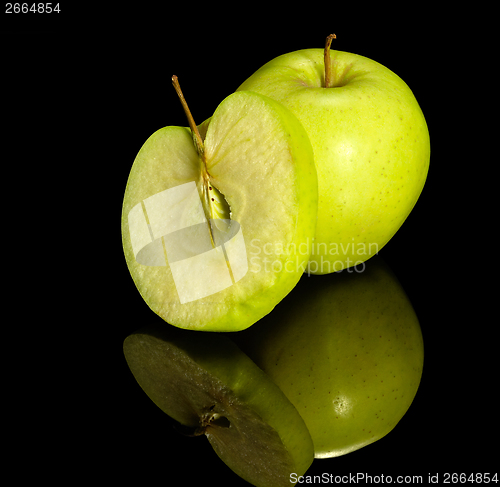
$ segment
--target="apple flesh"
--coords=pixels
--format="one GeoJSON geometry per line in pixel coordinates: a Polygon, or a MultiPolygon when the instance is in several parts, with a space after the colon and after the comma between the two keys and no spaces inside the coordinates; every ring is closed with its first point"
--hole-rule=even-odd
{"type": "Polygon", "coordinates": [[[230,340],[225,335],[182,330],[166,325],[157,325],[144,328],[126,338],[124,344],[124,353],[128,364],[138,383],[155,404],[194,435],[205,435],[218,455],[233,471],[252,484],[261,487],[290,486],[290,474],[303,475],[313,461],[314,453],[312,440],[301,416],[279,388],[230,340]]]}
{"type": "Polygon", "coordinates": [[[248,327],[265,315],[295,286],[307,265],[310,245],[315,231],[317,208],[317,180],[311,145],[303,128],[294,115],[276,101],[255,93],[237,92],[220,103],[212,118],[200,128],[166,127],[153,134],[142,147],[132,167],[125,192],[122,215],[122,239],[127,264],[137,288],[151,309],[170,324],[183,328],[207,331],[236,331],[248,327]]]}
{"type": "Polygon", "coordinates": [[[229,335],[251,359],[271,377],[295,406],[303,418],[313,439],[316,457],[321,458],[344,455],[376,441],[390,432],[405,414],[416,395],[423,368],[423,339],[418,319],[408,298],[396,278],[379,257],[375,257],[366,263],[364,272],[344,272],[322,276],[304,276],[291,294],[281,302],[271,314],[249,329],[242,332],[229,335]]]}
{"type": "Polygon", "coordinates": [[[429,167],[430,147],[428,130],[424,116],[413,93],[403,80],[386,67],[365,57],[341,51],[332,51],[329,60],[331,67],[329,87],[325,86],[325,51],[321,49],[306,49],[282,55],[264,65],[238,88],[264,94],[280,102],[296,115],[308,134],[313,148],[318,177],[318,223],[308,271],[315,274],[325,274],[353,266],[365,261],[378,252],[393,236],[411,212],[423,188],[429,167]]]}

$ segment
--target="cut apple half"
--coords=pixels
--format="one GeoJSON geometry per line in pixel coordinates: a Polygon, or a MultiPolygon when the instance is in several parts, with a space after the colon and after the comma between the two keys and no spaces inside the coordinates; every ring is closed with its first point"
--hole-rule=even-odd
{"type": "Polygon", "coordinates": [[[197,128],[185,105],[191,128],[168,126],[155,132],[142,147],[131,169],[124,197],[122,216],[122,238],[127,265],[138,290],[151,309],[169,323],[182,328],[209,331],[235,331],[247,328],[269,312],[295,285],[306,268],[315,231],[317,208],[317,180],[312,151],[308,136],[294,115],[278,103],[264,96],[249,92],[240,92],[226,97],[209,120],[197,128]]]}

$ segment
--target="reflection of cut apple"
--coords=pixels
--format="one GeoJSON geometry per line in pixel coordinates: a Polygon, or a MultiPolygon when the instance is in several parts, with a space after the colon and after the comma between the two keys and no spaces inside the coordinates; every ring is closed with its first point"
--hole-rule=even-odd
{"type": "Polygon", "coordinates": [[[366,269],[363,273],[345,272],[323,276],[303,277],[292,293],[269,315],[248,330],[228,335],[276,382],[304,418],[313,439],[316,457],[340,456],[374,442],[391,431],[407,411],[417,391],[423,369],[423,340],[418,320],[410,302],[396,278],[377,255],[366,263],[366,269]]]}
{"type": "Polygon", "coordinates": [[[279,388],[233,343],[223,335],[182,330],[166,325],[143,329],[127,337],[124,343],[124,351],[127,362],[138,383],[157,406],[178,422],[193,435],[205,435],[220,458],[236,473],[255,486],[290,486],[290,474],[303,475],[314,459],[312,440],[301,416],[279,388]]]}
{"type": "Polygon", "coordinates": [[[167,127],[157,131],[146,142],[137,156],[130,173],[124,197],[122,217],[122,236],[126,261],[135,284],[150,308],[168,322],[178,327],[209,331],[232,331],[246,328],[268,313],[295,285],[306,267],[315,230],[317,206],[317,181],[311,146],[302,126],[290,112],[275,101],[258,94],[242,92],[229,96],[220,104],[212,118],[199,127],[195,125],[175,76],[174,84],[186,111],[191,129],[180,127],[167,127]]]}

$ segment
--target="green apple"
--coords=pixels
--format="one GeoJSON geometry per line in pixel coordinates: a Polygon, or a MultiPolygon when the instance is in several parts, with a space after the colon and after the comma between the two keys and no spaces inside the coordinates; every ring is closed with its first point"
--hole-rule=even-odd
{"type": "Polygon", "coordinates": [[[398,230],[413,208],[423,188],[429,167],[430,147],[428,130],[424,116],[413,93],[403,80],[386,67],[363,56],[339,51],[329,52],[332,36],[328,36],[325,49],[306,49],[282,55],[265,64],[238,88],[264,94],[280,102],[296,115],[308,133],[313,149],[318,176],[319,199],[317,229],[308,272],[325,275],[363,262],[378,252],[398,230]]]}
{"type": "Polygon", "coordinates": [[[140,150],[131,169],[124,197],[122,215],[122,241],[127,264],[138,290],[151,309],[170,324],[183,328],[210,331],[234,331],[246,328],[268,313],[295,286],[307,265],[311,240],[315,232],[317,205],[317,180],[311,145],[303,128],[294,115],[276,101],[256,93],[240,92],[230,95],[218,107],[212,117],[198,128],[186,103],[176,77],[174,83],[187,115],[190,128],[168,126],[155,132],[140,150]]]}
{"type": "Polygon", "coordinates": [[[313,439],[316,457],[321,458],[343,455],[372,443],[389,433],[406,413],[416,394],[420,382],[423,366],[423,340],[418,320],[410,301],[394,276],[377,255],[364,265],[365,271],[359,273],[353,269],[336,274],[317,276],[304,276],[294,290],[271,314],[249,329],[229,335],[250,358],[270,376],[295,406],[304,419],[313,439]]]}
{"type": "Polygon", "coordinates": [[[267,375],[263,372],[232,342],[222,334],[210,333],[201,334],[195,331],[183,330],[166,325],[141,329],[124,340],[124,352],[128,365],[139,384],[153,402],[193,435],[205,435],[220,458],[237,474],[255,486],[274,487],[291,485],[291,474],[303,475],[312,463],[314,456],[313,444],[309,432],[297,410],[267,375]]]}

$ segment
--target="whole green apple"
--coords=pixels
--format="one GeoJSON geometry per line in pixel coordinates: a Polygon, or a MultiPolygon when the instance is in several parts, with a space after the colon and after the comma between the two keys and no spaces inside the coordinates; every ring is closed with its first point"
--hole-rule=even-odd
{"type": "Polygon", "coordinates": [[[386,67],[363,56],[339,51],[329,52],[332,36],[328,36],[325,49],[300,50],[280,56],[264,65],[237,89],[258,92],[279,101],[296,115],[308,133],[313,149],[318,177],[318,216],[316,234],[309,266],[309,273],[324,274],[350,267],[365,261],[378,252],[398,230],[413,208],[423,188],[429,167],[430,145],[428,130],[424,116],[413,93],[403,80],[386,67]]]}
{"type": "Polygon", "coordinates": [[[298,410],[305,422],[313,439],[316,458],[344,455],[376,441],[391,431],[407,411],[418,389],[423,368],[423,340],[419,323],[411,303],[396,278],[379,257],[376,256],[364,265],[365,271],[358,273],[356,268],[325,276],[304,276],[290,295],[269,315],[249,329],[229,335],[248,356],[272,378],[298,410]]]}

